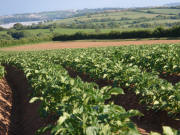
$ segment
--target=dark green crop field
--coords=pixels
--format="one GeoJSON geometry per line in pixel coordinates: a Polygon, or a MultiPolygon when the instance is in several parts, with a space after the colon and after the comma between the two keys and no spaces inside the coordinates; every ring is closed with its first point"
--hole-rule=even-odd
{"type": "MultiPolygon", "coordinates": [[[[28,52],[14,53],[16,52],[0,52],[0,74],[1,78],[8,76],[12,76],[11,73],[14,72],[22,71],[32,89],[31,99],[29,103],[34,104],[38,101],[40,102],[40,113],[43,119],[49,118],[49,122],[38,130],[38,134],[48,131],[51,135],[63,135],[67,134],[72,135],[91,135],[95,134],[104,135],[137,135],[151,132],[152,135],[160,135],[157,133],[163,133],[166,135],[179,135],[180,131],[180,120],[179,122],[180,107],[180,45],[170,44],[171,45],[131,46],[96,48],[80,49],[68,49],[52,51],[28,52]],[[9,68],[12,70],[7,70],[9,68]]],[[[14,87],[15,91],[22,87],[14,87]]]]}

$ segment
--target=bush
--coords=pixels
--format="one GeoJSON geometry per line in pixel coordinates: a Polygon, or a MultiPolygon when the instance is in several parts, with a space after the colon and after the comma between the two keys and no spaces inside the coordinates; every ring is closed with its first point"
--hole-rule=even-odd
{"type": "Polygon", "coordinates": [[[167,30],[162,27],[160,27],[156,28],[153,32],[153,36],[156,37],[164,37],[168,36],[167,30]]]}
{"type": "Polygon", "coordinates": [[[11,37],[11,39],[7,40],[9,39],[3,39],[5,38],[1,39],[0,37],[0,48],[5,47],[17,45],[24,44],[33,43],[37,43],[47,41],[52,41],[52,39],[53,35],[42,35],[38,36],[33,36],[17,39],[15,39],[11,37]]]}
{"type": "Polygon", "coordinates": [[[13,38],[18,39],[29,37],[30,37],[34,36],[29,32],[25,31],[21,31],[11,30],[7,32],[7,33],[13,37],[13,38]]]}
{"type": "Polygon", "coordinates": [[[17,30],[21,30],[25,28],[24,27],[21,23],[18,23],[14,24],[13,28],[17,30]]]}
{"type": "Polygon", "coordinates": [[[0,26],[0,31],[2,31],[6,30],[6,29],[0,26]]]}
{"type": "Polygon", "coordinates": [[[7,34],[1,34],[0,37],[0,39],[7,40],[12,40],[13,39],[12,36],[11,36],[7,34]]]}
{"type": "Polygon", "coordinates": [[[168,32],[169,32],[169,36],[176,37],[180,37],[180,26],[175,26],[171,28],[168,32]]]}

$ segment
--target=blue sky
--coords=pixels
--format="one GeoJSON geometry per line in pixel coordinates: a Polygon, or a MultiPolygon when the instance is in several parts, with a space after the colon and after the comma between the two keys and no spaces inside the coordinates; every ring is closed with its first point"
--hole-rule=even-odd
{"type": "Polygon", "coordinates": [[[70,9],[74,9],[93,8],[112,7],[123,7],[121,8],[130,7],[134,7],[153,6],[157,6],[169,3],[179,2],[179,0],[0,0],[0,15],[5,15],[19,13],[27,13],[45,11],[63,10],[70,9]]]}

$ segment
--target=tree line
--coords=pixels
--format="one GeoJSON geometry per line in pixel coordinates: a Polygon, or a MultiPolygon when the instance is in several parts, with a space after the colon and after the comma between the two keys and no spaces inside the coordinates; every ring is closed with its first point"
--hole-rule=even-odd
{"type": "Polygon", "coordinates": [[[8,33],[0,34],[0,47],[4,47],[11,46],[19,44],[35,43],[45,41],[60,41],[77,40],[96,39],[125,39],[144,38],[151,38],[170,37],[180,37],[180,25],[170,28],[166,29],[168,28],[159,27],[153,30],[141,30],[123,31],[124,32],[117,31],[113,31],[105,33],[98,32],[98,30],[95,31],[97,32],[91,33],[77,32],[77,33],[69,35],[67,34],[60,34],[52,32],[50,32],[47,34],[41,33],[35,34],[28,31],[22,30],[11,29],[6,32],[8,33]]]}
{"type": "Polygon", "coordinates": [[[140,30],[126,31],[122,32],[114,31],[107,33],[87,33],[79,32],[72,35],[67,35],[63,34],[59,35],[55,35],[53,38],[53,41],[59,41],[76,40],[94,39],[124,39],[141,38],[152,38],[169,37],[180,37],[180,26],[174,26],[174,27],[166,29],[162,27],[159,27],[153,30],[140,30]]]}

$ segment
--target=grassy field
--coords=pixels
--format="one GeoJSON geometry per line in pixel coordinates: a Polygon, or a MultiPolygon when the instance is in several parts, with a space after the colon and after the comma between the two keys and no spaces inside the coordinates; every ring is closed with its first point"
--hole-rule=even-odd
{"type": "MultiPolygon", "coordinates": [[[[63,28],[57,28],[53,31],[56,33],[63,34],[73,34],[77,32],[82,32],[91,33],[95,32],[95,29],[77,29],[63,28]]],[[[49,29],[39,29],[35,30],[26,30],[32,33],[37,34],[42,32],[43,33],[50,33],[49,29]]],[[[113,30],[114,29],[103,29],[102,32],[109,32],[113,30]]]]}
{"type": "MultiPolygon", "coordinates": [[[[73,34],[77,32],[84,32],[89,33],[98,32],[94,30],[96,29],[100,29],[99,32],[105,33],[103,32],[118,31],[136,30],[143,29],[150,29],[155,28],[159,26],[170,27],[179,23],[180,23],[180,10],[178,9],[164,8],[141,8],[139,9],[130,9],[114,11],[107,11],[99,13],[94,13],[76,17],[69,18],[61,20],[53,21],[46,23],[48,25],[52,24],[56,24],[57,27],[54,29],[54,33],[65,34],[73,34]]],[[[32,33],[37,34],[41,33],[46,34],[50,33],[50,29],[34,29],[30,30],[26,30],[32,33]]],[[[0,31],[0,34],[4,34],[7,32],[5,31],[0,31]]]]}
{"type": "Polygon", "coordinates": [[[125,10],[113,11],[109,11],[101,13],[88,14],[83,16],[69,18],[61,20],[50,22],[47,24],[57,23],[55,24],[60,24],[61,26],[66,25],[63,27],[80,27],[89,28],[93,27],[108,28],[138,28],[148,28],[146,27],[152,28],[156,27],[160,25],[169,26],[174,23],[180,22],[180,10],[178,9],[164,8],[148,8],[144,9],[133,9],[125,10]],[[148,24],[152,24],[148,26],[142,26],[143,23],[148,24]]]}
{"type": "Polygon", "coordinates": [[[140,17],[145,17],[145,16],[149,18],[152,18],[158,16],[155,14],[150,14],[141,12],[131,11],[120,11],[116,12],[113,12],[101,13],[90,15],[89,17],[87,16],[75,17],[62,20],[54,21],[57,23],[66,23],[75,22],[76,18],[77,20],[86,21],[94,19],[118,19],[116,20],[121,19],[124,17],[127,17],[132,19],[136,19],[140,17]]]}
{"type": "Polygon", "coordinates": [[[171,9],[163,8],[165,9],[161,8],[163,9],[155,9],[141,10],[147,12],[147,11],[151,11],[157,14],[168,14],[166,15],[170,14],[174,14],[178,15],[180,12],[180,10],[178,9],[171,9]]]}
{"type": "MultiPolygon", "coordinates": [[[[69,35],[79,32],[91,33],[95,33],[95,29],[78,29],[62,28],[56,28],[54,31],[54,33],[63,34],[69,34],[69,35]]],[[[139,30],[143,30],[143,28],[130,28],[126,29],[122,28],[117,29],[114,28],[110,29],[100,29],[100,32],[103,33],[107,33],[113,31],[124,31],[139,30]]],[[[46,33],[46,34],[50,33],[49,29],[38,29],[36,30],[26,30],[28,31],[35,34],[42,33],[46,33]]]]}
{"type": "MultiPolygon", "coordinates": [[[[80,29],[64,28],[56,28],[55,30],[54,28],[54,33],[63,34],[70,34],[68,35],[74,34],[78,32],[93,33],[97,32],[94,30],[96,29],[80,29]]],[[[139,30],[143,30],[143,28],[130,28],[124,29],[126,28],[121,28],[117,29],[114,28],[110,29],[100,29],[100,33],[107,33],[113,31],[124,31],[139,30]]],[[[38,33],[48,34],[46,35],[51,34],[52,34],[49,29],[33,29],[29,30],[23,30],[29,32],[35,35],[40,34],[38,33]]],[[[0,35],[6,34],[8,32],[6,31],[0,31],[0,35]]]]}
{"type": "MultiPolygon", "coordinates": [[[[133,32],[136,30],[147,30],[152,31],[158,27],[161,26],[165,28],[170,28],[176,25],[180,25],[180,13],[179,9],[163,8],[141,8],[137,9],[116,10],[103,11],[105,12],[87,14],[70,18],[64,19],[63,20],[51,21],[47,23],[39,25],[38,25],[37,29],[32,27],[23,29],[21,30],[26,32],[23,33],[26,33],[23,40],[21,41],[16,41],[20,39],[14,37],[10,34],[6,34],[8,30],[4,31],[0,31],[0,46],[7,46],[12,44],[15,45],[23,44],[36,43],[47,41],[52,41],[52,38],[55,34],[60,35],[58,34],[72,35],[78,32],[81,32],[91,34],[97,34],[108,33],[112,31],[121,32],[127,31],[131,31],[133,32]],[[53,29],[52,31],[51,27],[52,25],[53,29]],[[43,27],[40,26],[45,26],[43,27]]],[[[130,38],[135,38],[134,36],[130,38]]]]}

